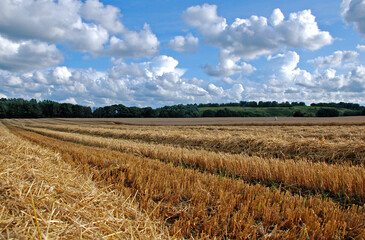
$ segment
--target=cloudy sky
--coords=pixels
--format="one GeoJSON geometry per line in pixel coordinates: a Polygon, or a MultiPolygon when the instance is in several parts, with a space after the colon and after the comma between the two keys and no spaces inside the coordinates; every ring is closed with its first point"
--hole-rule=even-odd
{"type": "Polygon", "coordinates": [[[149,106],[156,107],[175,104],[218,102],[259,101],[303,101],[307,103],[318,102],[355,102],[365,105],[365,0],[308,0],[304,1],[274,0],[239,1],[233,0],[218,1],[182,0],[82,0],[0,0],[0,97],[51,100],[91,106],[101,106],[120,103],[130,106],[149,106]]]}

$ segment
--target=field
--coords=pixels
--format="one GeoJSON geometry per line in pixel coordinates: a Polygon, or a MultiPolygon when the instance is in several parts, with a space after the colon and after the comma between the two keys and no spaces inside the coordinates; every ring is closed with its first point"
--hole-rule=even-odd
{"type": "Polygon", "coordinates": [[[278,122],[271,118],[171,119],[22,119],[2,120],[0,126],[0,229],[2,238],[39,238],[164,239],[179,239],[183,238],[208,239],[365,239],[365,120],[363,116],[354,118],[308,119],[279,118],[278,122]]]}

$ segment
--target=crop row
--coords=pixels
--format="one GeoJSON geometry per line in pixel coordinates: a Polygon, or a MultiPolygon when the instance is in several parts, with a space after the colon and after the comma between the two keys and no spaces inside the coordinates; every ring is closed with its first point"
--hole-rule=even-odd
{"type": "MultiPolygon", "coordinates": [[[[266,129],[266,133],[261,135],[245,133],[241,130],[234,133],[227,134],[224,130],[217,131],[211,130],[187,130],[184,132],[171,127],[152,130],[146,127],[134,130],[122,129],[111,129],[62,125],[32,125],[35,127],[39,127],[67,132],[73,132],[119,139],[127,139],[168,144],[185,147],[205,149],[211,151],[233,153],[245,153],[253,156],[266,157],[275,157],[285,159],[305,158],[315,162],[340,163],[345,162],[356,165],[365,165],[365,145],[363,140],[359,140],[360,136],[357,135],[353,138],[346,139],[342,141],[326,140],[325,137],[317,135],[309,135],[312,137],[303,137],[302,135],[294,136],[294,134],[284,137],[281,135],[285,130],[278,131],[270,129],[266,129]]],[[[257,128],[253,128],[260,133],[263,127],[257,128]]],[[[287,129],[286,131],[295,131],[297,129],[287,129]]]]}
{"type": "Polygon", "coordinates": [[[25,128],[25,129],[50,137],[65,141],[69,141],[86,145],[110,149],[119,151],[132,153],[141,156],[159,160],[168,163],[172,163],[176,166],[182,166],[199,170],[199,171],[242,179],[247,182],[258,183],[268,186],[282,186],[291,191],[302,194],[322,194],[322,196],[331,198],[344,204],[364,204],[365,200],[365,168],[358,166],[334,165],[321,162],[315,163],[304,160],[282,160],[274,158],[262,158],[243,155],[211,152],[204,150],[195,150],[167,145],[138,142],[79,134],[75,133],[61,132],[47,129],[25,128]]]}
{"type": "Polygon", "coordinates": [[[132,197],[128,198],[115,191],[110,191],[106,188],[91,180],[91,177],[80,174],[77,170],[73,169],[55,152],[31,143],[13,135],[0,123],[0,239],[118,239],[169,239],[166,228],[162,222],[158,223],[151,220],[148,215],[140,211],[132,197]]]}
{"type": "Polygon", "coordinates": [[[259,237],[302,239],[308,238],[323,239],[349,238],[360,239],[365,236],[364,223],[365,210],[361,207],[356,205],[344,208],[330,201],[314,197],[303,198],[299,196],[293,196],[278,189],[274,190],[258,185],[249,185],[239,180],[235,180],[202,173],[192,170],[175,167],[171,164],[166,164],[156,160],[135,156],[131,154],[123,153],[61,141],[34,133],[10,127],[13,132],[36,143],[53,149],[60,152],[62,158],[85,173],[92,174],[95,181],[106,181],[112,187],[126,194],[136,193],[136,198],[140,204],[150,215],[160,219],[164,219],[170,226],[171,232],[184,237],[252,238],[259,237]]]}

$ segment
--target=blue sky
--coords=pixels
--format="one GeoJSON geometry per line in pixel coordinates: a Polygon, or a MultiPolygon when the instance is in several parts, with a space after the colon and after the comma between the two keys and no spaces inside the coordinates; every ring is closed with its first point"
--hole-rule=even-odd
{"type": "Polygon", "coordinates": [[[259,101],[303,101],[307,103],[318,102],[356,102],[365,105],[365,0],[289,1],[285,0],[259,1],[221,1],[159,0],[153,1],[81,0],[1,0],[0,8],[0,97],[14,97],[46,99],[92,106],[99,106],[122,103],[128,106],[149,106],[156,107],[175,104],[218,102],[259,101]]]}

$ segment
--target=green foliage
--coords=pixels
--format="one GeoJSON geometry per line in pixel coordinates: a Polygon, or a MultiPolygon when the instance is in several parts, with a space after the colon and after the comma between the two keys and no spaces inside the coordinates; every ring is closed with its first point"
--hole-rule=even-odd
{"type": "Polygon", "coordinates": [[[2,98],[0,101],[0,118],[35,118],[44,117],[51,118],[55,117],[70,118],[88,118],[92,117],[99,118],[153,118],[157,117],[164,118],[181,118],[204,117],[272,117],[277,116],[284,117],[301,117],[305,116],[309,117],[314,116],[326,117],[335,116],[352,116],[365,115],[365,108],[358,104],[350,103],[322,103],[312,104],[306,107],[304,102],[285,102],[279,103],[275,101],[257,102],[253,101],[249,102],[242,101],[238,103],[218,103],[177,105],[169,106],[153,109],[150,107],[141,108],[137,107],[128,107],[121,104],[96,108],[92,111],[90,107],[66,103],[60,103],[48,100],[38,102],[34,99],[26,100],[20,98],[16,99],[8,99],[2,98]],[[321,107],[326,105],[326,108],[321,107]]]}
{"type": "Polygon", "coordinates": [[[92,117],[91,108],[79,105],[75,105],[67,103],[62,104],[52,101],[48,100],[37,102],[34,98],[28,101],[20,98],[16,99],[4,99],[4,98],[0,100],[0,118],[35,118],[46,117],[50,118],[54,117],[79,118],[92,117]]]}
{"type": "Polygon", "coordinates": [[[304,113],[303,113],[299,110],[294,112],[293,117],[304,117],[304,113]]]}
{"type": "Polygon", "coordinates": [[[337,109],[329,108],[322,108],[318,110],[316,114],[317,117],[338,117],[340,113],[339,112],[337,109]]]}
{"type": "Polygon", "coordinates": [[[202,115],[202,117],[215,117],[216,116],[216,112],[210,109],[206,110],[205,110],[202,115]]]}

